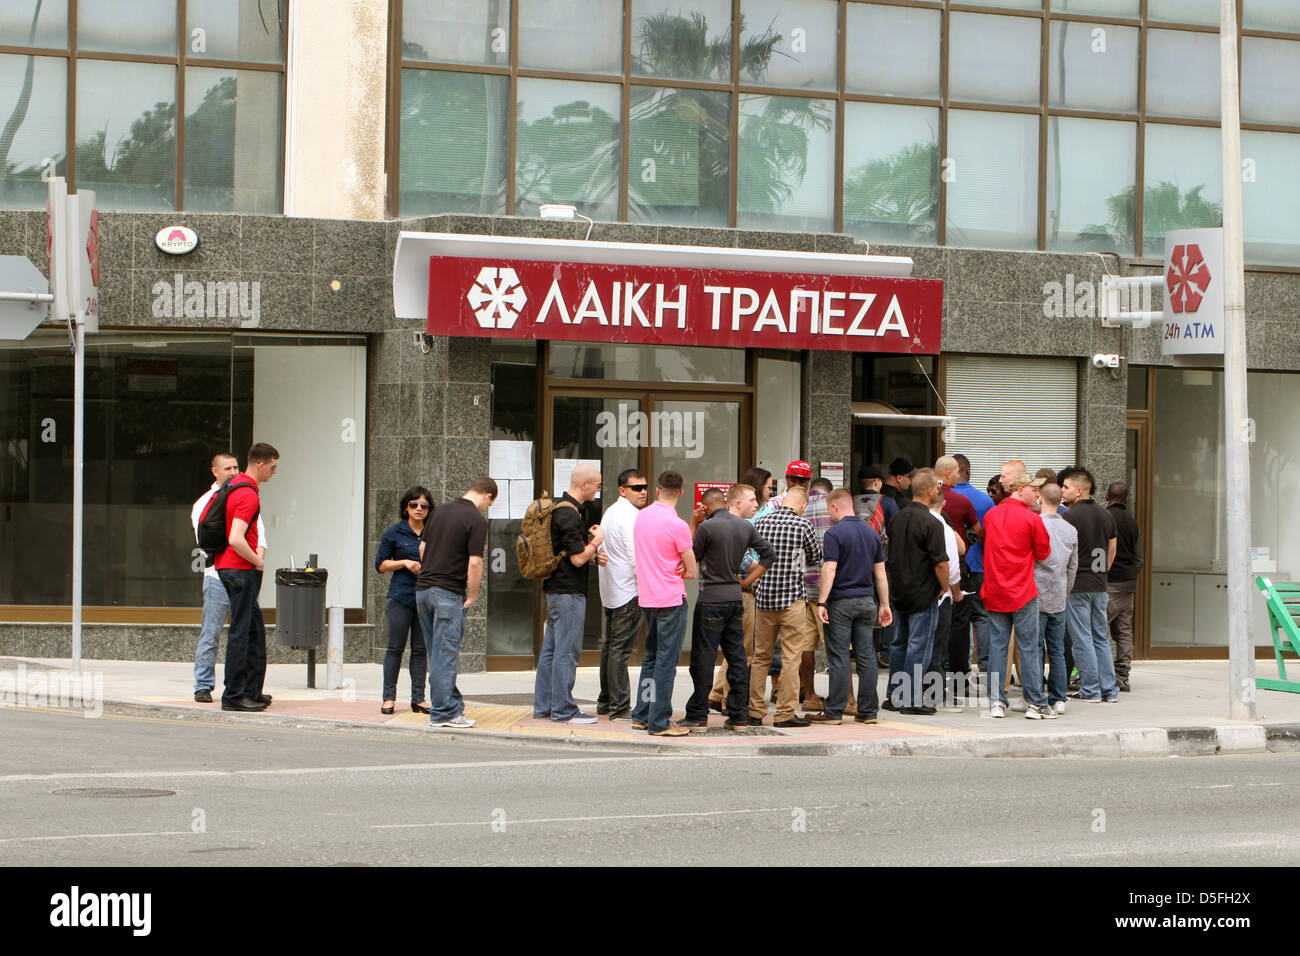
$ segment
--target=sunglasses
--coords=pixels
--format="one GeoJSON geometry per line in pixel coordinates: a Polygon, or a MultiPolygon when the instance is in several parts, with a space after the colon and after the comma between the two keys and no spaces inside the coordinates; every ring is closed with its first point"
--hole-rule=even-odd
{"type": "Polygon", "coordinates": [[[413,502],[408,503],[407,507],[410,508],[428,509],[430,505],[426,502],[417,502],[413,501],[413,502]]]}
{"type": "Polygon", "coordinates": [[[647,490],[649,484],[643,483],[641,484],[629,484],[622,486],[628,489],[639,492],[647,490]]]}

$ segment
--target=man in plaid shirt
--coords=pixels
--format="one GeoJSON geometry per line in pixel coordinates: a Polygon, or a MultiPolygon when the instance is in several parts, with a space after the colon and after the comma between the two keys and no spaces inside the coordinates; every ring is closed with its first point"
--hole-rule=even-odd
{"type": "MultiPolygon", "coordinates": [[[[756,628],[751,674],[749,711],[751,724],[761,724],[768,710],[763,694],[764,677],[770,664],[777,632],[782,634],[783,655],[787,661],[798,661],[804,649],[811,644],[806,608],[805,564],[820,568],[823,556],[821,547],[810,523],[803,517],[808,501],[808,492],[797,485],[788,490],[779,506],[756,522],[755,529],[776,551],[776,562],[757,582],[755,590],[756,628]]],[[[811,723],[795,715],[795,708],[798,702],[799,676],[797,667],[787,666],[781,671],[774,727],[806,727],[811,723]]]]}

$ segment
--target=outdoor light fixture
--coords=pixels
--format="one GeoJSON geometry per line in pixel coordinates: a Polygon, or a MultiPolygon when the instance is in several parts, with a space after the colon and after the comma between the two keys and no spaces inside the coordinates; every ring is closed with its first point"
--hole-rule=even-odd
{"type": "Polygon", "coordinates": [[[594,220],[578,212],[575,206],[570,204],[547,203],[539,206],[539,215],[542,219],[565,220],[571,221],[576,218],[585,220],[588,224],[588,229],[583,241],[589,240],[591,231],[594,226],[594,220]]]}

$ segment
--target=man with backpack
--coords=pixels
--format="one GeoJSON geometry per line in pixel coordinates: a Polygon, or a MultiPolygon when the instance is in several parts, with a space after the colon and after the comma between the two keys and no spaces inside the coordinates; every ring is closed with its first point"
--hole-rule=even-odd
{"type": "MultiPolygon", "coordinates": [[[[217,571],[210,557],[203,572],[203,609],[194,670],[195,677],[194,698],[195,702],[212,703],[211,693],[215,686],[215,664],[221,631],[230,610],[230,602],[217,571]]],[[[211,469],[214,480],[210,489],[194,503],[191,514],[191,521],[194,528],[196,543],[199,543],[199,523],[209,503],[223,485],[239,473],[237,458],[232,454],[223,451],[212,458],[211,469]]],[[[257,555],[264,558],[266,549],[266,536],[260,513],[256,521],[258,544],[257,555]]]]}
{"type": "Polygon", "coordinates": [[[258,596],[262,584],[263,566],[257,520],[260,515],[259,486],[272,479],[278,467],[279,452],[268,443],[256,443],[249,450],[246,470],[231,480],[210,500],[203,517],[215,516],[214,508],[223,513],[227,546],[217,553],[214,564],[229,599],[231,620],[227,643],[222,710],[254,712],[265,710],[271,701],[262,693],[266,666],[266,632],[258,596]]]}
{"type": "Polygon", "coordinates": [[[559,559],[543,585],[547,614],[544,639],[537,667],[533,711],[534,718],[574,724],[595,724],[597,717],[580,711],[572,695],[583,640],[590,563],[595,560],[604,541],[604,532],[598,524],[586,529],[581,508],[600,494],[601,474],[593,464],[579,463],[572,470],[569,488],[549,512],[551,551],[559,559]]]}

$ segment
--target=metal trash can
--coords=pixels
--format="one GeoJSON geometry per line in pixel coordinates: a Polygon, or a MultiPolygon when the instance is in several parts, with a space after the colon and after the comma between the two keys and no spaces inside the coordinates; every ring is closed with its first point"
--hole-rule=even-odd
{"type": "Polygon", "coordinates": [[[279,645],[295,648],[316,648],[323,643],[325,628],[325,601],[328,572],[322,569],[298,570],[281,568],[276,570],[276,640],[279,645]]]}

